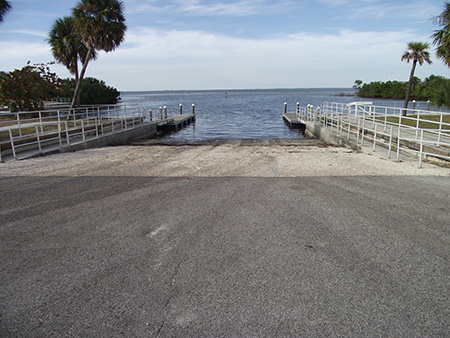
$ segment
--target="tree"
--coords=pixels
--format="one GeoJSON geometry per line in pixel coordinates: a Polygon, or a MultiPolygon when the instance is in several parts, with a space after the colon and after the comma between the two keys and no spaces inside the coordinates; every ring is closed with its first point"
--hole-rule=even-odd
{"type": "Polygon", "coordinates": [[[38,110],[43,108],[43,102],[50,97],[58,96],[60,81],[56,74],[50,71],[49,64],[45,64],[29,65],[28,62],[27,66],[2,75],[0,79],[0,104],[9,106],[10,111],[23,111],[38,110]]]}
{"type": "MultiPolygon", "coordinates": [[[[75,33],[73,28],[74,18],[69,16],[62,19],[57,19],[50,31],[48,41],[51,47],[52,53],[56,61],[64,65],[69,71],[69,72],[75,76],[75,83],[79,82],[79,77],[78,64],[79,60],[85,60],[88,50],[79,37],[75,33]]],[[[98,54],[94,51],[90,55],[90,60],[95,60],[98,54]]],[[[75,101],[78,107],[80,104],[80,98],[78,94],[75,101]]]]}
{"type": "Polygon", "coordinates": [[[83,78],[92,53],[97,50],[103,50],[106,52],[114,51],[124,40],[126,28],[123,12],[123,2],[118,0],[82,0],[73,8],[74,24],[74,31],[81,39],[84,44],[87,48],[87,52],[80,75],[80,79],[76,86],[71,106],[74,106],[76,98],[81,87],[81,81],[83,78]]]}
{"type": "Polygon", "coordinates": [[[353,89],[358,90],[356,91],[360,90],[363,83],[363,81],[359,79],[358,79],[354,81],[353,89]]]}
{"type": "Polygon", "coordinates": [[[436,47],[436,54],[438,58],[442,59],[445,64],[450,68],[450,2],[446,2],[444,6],[444,11],[438,16],[434,18],[435,23],[439,24],[439,25],[443,26],[440,30],[434,31],[436,32],[432,35],[433,43],[436,47]]]}
{"type": "Polygon", "coordinates": [[[405,110],[403,110],[403,116],[406,116],[406,109],[408,105],[409,98],[414,78],[415,69],[417,64],[422,65],[425,61],[429,64],[432,63],[429,52],[426,50],[430,47],[428,43],[416,42],[410,42],[407,49],[402,56],[401,61],[406,61],[408,64],[412,59],[412,68],[410,73],[409,82],[405,98],[404,106],[405,110]]]}
{"type": "Polygon", "coordinates": [[[0,23],[3,22],[4,18],[4,17],[9,10],[11,9],[11,5],[9,1],[5,0],[0,0],[0,23]]]}
{"type": "MultiPolygon", "coordinates": [[[[104,104],[116,104],[120,99],[120,92],[115,88],[106,85],[104,81],[89,77],[87,77],[82,80],[81,87],[81,105],[104,104]]],[[[76,83],[74,79],[66,79],[62,81],[61,91],[63,96],[72,96],[76,87],[76,83]]]]}

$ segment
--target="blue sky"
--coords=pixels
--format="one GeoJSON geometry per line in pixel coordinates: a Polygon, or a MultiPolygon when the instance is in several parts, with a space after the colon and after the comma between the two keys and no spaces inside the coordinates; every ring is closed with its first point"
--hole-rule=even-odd
{"type": "MultiPolygon", "coordinates": [[[[440,14],[444,7],[444,0],[301,0],[124,0],[127,28],[126,41],[114,52],[100,54],[97,60],[89,64],[86,76],[98,78],[122,91],[130,90],[278,88],[351,87],[357,78],[365,82],[393,80],[408,81],[411,64],[399,61],[409,41],[431,42],[430,36],[438,27],[433,22],[432,17],[440,14]]],[[[73,0],[10,0],[13,7],[0,26],[0,70],[7,71],[24,66],[29,59],[33,64],[53,60],[47,41],[48,33],[55,20],[70,14],[77,1],[73,0]]],[[[432,45],[431,52],[433,64],[418,67],[415,75],[423,79],[432,74],[441,75],[450,78],[450,69],[437,59],[432,45]]],[[[62,78],[71,76],[63,66],[57,64],[51,68],[62,78]]]]}

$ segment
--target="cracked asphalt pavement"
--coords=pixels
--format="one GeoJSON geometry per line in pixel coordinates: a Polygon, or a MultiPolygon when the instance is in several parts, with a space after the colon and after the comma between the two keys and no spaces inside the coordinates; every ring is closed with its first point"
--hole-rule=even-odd
{"type": "Polygon", "coordinates": [[[0,337],[92,336],[101,337],[320,337],[324,336],[371,337],[444,337],[450,333],[450,178],[443,176],[373,175],[305,177],[158,177],[98,176],[93,173],[89,176],[0,176],[0,337]]]}

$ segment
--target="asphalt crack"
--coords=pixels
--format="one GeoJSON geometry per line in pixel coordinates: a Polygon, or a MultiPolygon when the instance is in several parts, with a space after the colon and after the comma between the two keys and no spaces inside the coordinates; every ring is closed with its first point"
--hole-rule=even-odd
{"type": "Polygon", "coordinates": [[[157,331],[157,337],[160,337],[161,333],[163,330],[165,326],[167,321],[166,319],[168,310],[171,303],[174,299],[178,297],[180,293],[176,285],[176,283],[177,277],[180,271],[182,264],[186,262],[187,258],[188,257],[185,257],[178,263],[172,275],[171,280],[171,284],[172,294],[167,300],[165,304],[163,313],[164,313],[163,319],[157,331]]]}

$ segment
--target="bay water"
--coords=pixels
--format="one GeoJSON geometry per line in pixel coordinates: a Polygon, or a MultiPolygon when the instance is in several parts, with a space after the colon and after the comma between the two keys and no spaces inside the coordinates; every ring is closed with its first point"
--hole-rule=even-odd
{"type": "Polygon", "coordinates": [[[326,101],[347,103],[355,101],[368,101],[364,99],[346,95],[355,93],[352,88],[337,88],[327,89],[322,88],[318,89],[285,89],[229,90],[174,91],[121,92],[122,104],[141,104],[145,111],[152,110],[154,114],[158,112],[158,108],[166,105],[169,115],[177,115],[181,103],[185,114],[191,113],[191,105],[195,104],[196,121],[177,132],[167,133],[160,138],[167,141],[183,142],[202,141],[210,139],[300,139],[304,137],[301,131],[289,129],[282,117],[284,102],[288,104],[288,112],[295,112],[297,101],[302,107],[311,104],[317,107],[326,101]]]}

